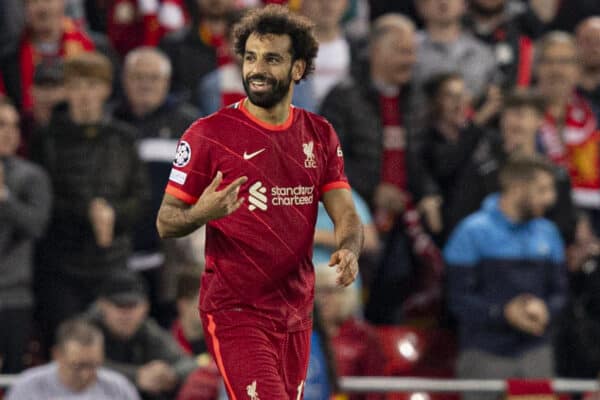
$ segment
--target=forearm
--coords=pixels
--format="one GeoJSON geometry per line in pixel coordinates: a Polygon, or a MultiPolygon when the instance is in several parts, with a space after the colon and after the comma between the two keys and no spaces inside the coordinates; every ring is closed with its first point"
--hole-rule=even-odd
{"type": "Polygon", "coordinates": [[[183,209],[167,205],[162,205],[159,211],[157,219],[157,230],[161,238],[172,238],[185,236],[193,232],[208,222],[208,218],[192,218],[190,209],[183,209]]]}
{"type": "Polygon", "coordinates": [[[354,210],[349,210],[344,215],[340,222],[335,227],[335,235],[337,247],[339,249],[346,249],[351,251],[358,257],[362,250],[364,242],[364,233],[362,224],[358,215],[354,210]]]}

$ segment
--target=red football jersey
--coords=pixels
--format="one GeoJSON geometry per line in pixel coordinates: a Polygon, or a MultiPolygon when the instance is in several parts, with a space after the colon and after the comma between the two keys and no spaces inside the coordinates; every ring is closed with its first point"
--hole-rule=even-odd
{"type": "Polygon", "coordinates": [[[240,189],[240,195],[245,198],[244,205],[231,215],[208,223],[206,235],[206,269],[201,281],[200,310],[209,313],[233,309],[256,313],[260,323],[271,329],[297,330],[310,328],[314,289],[314,274],[312,262],[312,245],[319,198],[328,190],[349,187],[344,171],[342,152],[334,129],[324,118],[292,106],[287,121],[277,126],[267,124],[253,117],[243,106],[245,100],[195,122],[184,134],[180,140],[166,192],[190,204],[194,204],[219,170],[224,174],[220,190],[239,177],[247,176],[248,180],[240,189]]]}

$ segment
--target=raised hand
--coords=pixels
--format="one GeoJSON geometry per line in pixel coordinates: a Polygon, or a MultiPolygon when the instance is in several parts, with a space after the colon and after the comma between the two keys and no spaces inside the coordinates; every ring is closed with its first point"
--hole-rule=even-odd
{"type": "Polygon", "coordinates": [[[244,197],[238,197],[240,188],[247,180],[247,176],[239,177],[222,190],[217,191],[217,189],[222,182],[223,176],[219,170],[211,183],[206,188],[201,195],[196,203],[190,208],[188,213],[192,221],[198,222],[202,225],[209,221],[221,218],[229,215],[238,209],[244,202],[244,197]]]}

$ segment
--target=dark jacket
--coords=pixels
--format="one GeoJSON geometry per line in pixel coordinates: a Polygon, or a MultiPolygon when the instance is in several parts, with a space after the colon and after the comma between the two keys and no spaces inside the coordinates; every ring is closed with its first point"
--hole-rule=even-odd
{"type": "Polygon", "coordinates": [[[113,114],[116,119],[126,122],[136,128],[137,134],[136,142],[140,159],[145,165],[150,176],[151,192],[151,204],[141,221],[135,226],[134,245],[134,251],[151,252],[158,251],[160,247],[160,240],[155,227],[156,216],[162,200],[176,150],[178,139],[196,119],[199,113],[197,109],[186,103],[169,100],[153,112],[141,118],[133,114],[125,101],[118,105],[113,114]]]}
{"type": "Polygon", "coordinates": [[[131,230],[149,204],[150,193],[146,171],[138,156],[134,142],[136,133],[133,128],[123,123],[107,119],[96,125],[80,126],[70,121],[66,112],[57,112],[49,126],[36,134],[32,151],[33,158],[47,170],[52,181],[55,201],[51,220],[46,237],[41,241],[39,256],[43,263],[42,267],[58,273],[103,277],[113,268],[124,267],[131,248],[131,230]],[[93,198],[104,198],[114,209],[116,214],[113,243],[107,248],[97,247],[88,212],[90,203],[93,198]]]}
{"type": "Polygon", "coordinates": [[[152,361],[159,360],[166,362],[174,369],[180,384],[198,365],[194,358],[185,354],[170,334],[159,326],[153,319],[147,318],[141,325],[132,337],[128,339],[123,339],[113,335],[103,322],[101,311],[97,307],[93,307],[82,317],[103,331],[104,337],[104,345],[106,357],[105,364],[108,368],[112,369],[122,374],[135,384],[137,373],[140,367],[152,361]]]}
{"type": "Polygon", "coordinates": [[[558,316],[566,302],[567,286],[564,245],[554,224],[542,217],[521,223],[514,223],[506,217],[499,207],[499,195],[491,195],[486,200],[482,209],[465,219],[452,234],[444,250],[444,257],[447,263],[448,291],[448,306],[458,321],[460,341],[462,350],[473,348],[504,356],[516,355],[540,345],[549,344],[549,334],[539,337],[526,334],[509,325],[505,319],[503,310],[506,304],[515,297],[522,294],[530,294],[543,300],[548,308],[552,321],[558,316]]]}
{"type": "Polygon", "coordinates": [[[217,68],[217,61],[216,50],[202,42],[198,33],[198,28],[196,24],[168,35],[160,42],[159,47],[167,54],[171,61],[173,69],[172,80],[172,92],[181,94],[189,101],[192,97],[193,92],[199,85],[200,80],[208,73],[217,68]]]}
{"type": "MultiPolygon", "coordinates": [[[[496,133],[490,132],[482,138],[472,155],[469,162],[456,177],[453,189],[456,196],[452,197],[444,205],[448,234],[465,217],[479,209],[485,197],[490,194],[496,192],[500,189],[498,175],[508,156],[503,150],[501,140],[496,133]]],[[[571,183],[567,170],[556,165],[554,175],[557,193],[556,204],[547,212],[546,217],[556,224],[565,243],[570,244],[574,241],[577,211],[573,203],[571,195],[571,183]]]]}
{"type": "Polygon", "coordinates": [[[51,205],[51,190],[48,176],[42,169],[30,162],[14,157],[9,157],[0,161],[4,168],[4,180],[9,192],[8,196],[4,201],[0,200],[0,277],[0,309],[33,306],[33,297],[31,289],[32,256],[34,241],[42,235],[49,217],[51,205]]]}
{"type": "MultiPolygon", "coordinates": [[[[351,185],[371,206],[374,194],[377,185],[380,181],[383,150],[383,129],[379,99],[379,94],[371,83],[361,84],[356,80],[350,78],[334,87],[324,100],[321,106],[320,112],[334,127],[339,137],[344,154],[345,171],[351,185]]],[[[401,91],[401,113],[405,121],[406,137],[410,140],[409,99],[410,94],[407,89],[401,91]]],[[[371,82],[367,78],[365,82],[371,82]]]]}
{"type": "MultiPolygon", "coordinates": [[[[465,215],[456,216],[454,212],[454,206],[458,207],[465,202],[472,203],[472,199],[466,199],[473,196],[473,192],[465,191],[464,187],[458,184],[460,176],[464,174],[474,151],[484,134],[482,129],[470,123],[460,133],[459,139],[455,142],[449,141],[435,128],[431,128],[418,135],[409,143],[407,160],[409,166],[411,191],[418,200],[430,195],[440,195],[444,202],[441,210],[444,226],[444,230],[439,238],[442,244],[454,227],[465,215]]],[[[478,209],[482,198],[476,197],[477,206],[469,210],[468,214],[478,209]]]]}

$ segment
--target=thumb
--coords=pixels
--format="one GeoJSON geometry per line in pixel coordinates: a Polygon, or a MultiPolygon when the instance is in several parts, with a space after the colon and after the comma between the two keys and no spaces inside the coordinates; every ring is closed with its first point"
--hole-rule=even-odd
{"type": "Polygon", "coordinates": [[[336,252],[331,255],[330,260],[328,264],[328,266],[332,267],[338,264],[340,260],[340,258],[338,252],[336,252]]]}

